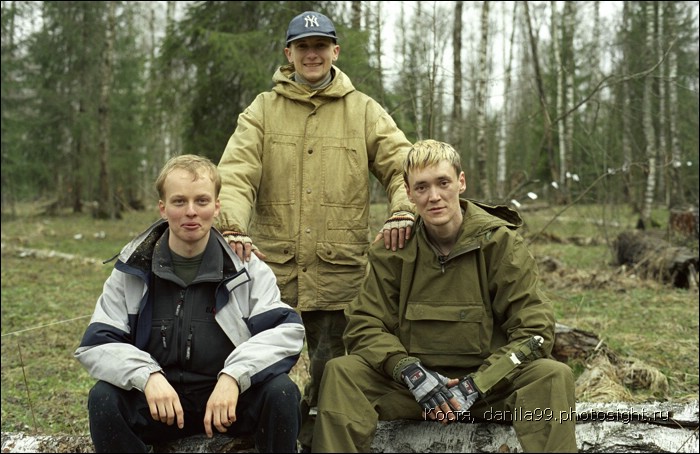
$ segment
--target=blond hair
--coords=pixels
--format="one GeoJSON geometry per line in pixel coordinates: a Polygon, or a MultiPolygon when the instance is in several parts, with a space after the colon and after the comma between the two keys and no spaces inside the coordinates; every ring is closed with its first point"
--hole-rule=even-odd
{"type": "Polygon", "coordinates": [[[404,180],[408,185],[408,175],[410,171],[423,169],[427,167],[438,165],[441,161],[448,161],[455,170],[457,177],[462,173],[461,159],[458,153],[451,144],[430,139],[426,139],[415,143],[409,151],[403,165],[403,176],[404,180]]]}
{"type": "Polygon", "coordinates": [[[161,200],[165,198],[164,187],[165,181],[168,175],[175,169],[182,169],[187,171],[193,176],[193,181],[197,180],[200,176],[207,176],[215,183],[215,196],[218,197],[222,185],[221,178],[216,165],[209,159],[202,156],[191,154],[186,154],[173,157],[166,162],[155,182],[155,187],[161,200]]]}

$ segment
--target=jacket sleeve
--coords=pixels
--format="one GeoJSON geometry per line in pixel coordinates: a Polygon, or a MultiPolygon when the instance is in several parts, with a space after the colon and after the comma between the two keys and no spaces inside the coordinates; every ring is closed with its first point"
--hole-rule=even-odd
{"type": "Polygon", "coordinates": [[[132,328],[135,326],[138,312],[138,303],[143,295],[144,285],[136,276],[129,276],[115,269],[104,283],[103,291],[98,300],[93,315],[80,344],[74,354],[75,358],[81,363],[93,378],[105,381],[126,390],[135,388],[143,391],[150,374],[161,370],[160,365],[146,352],[141,350],[134,345],[132,328]],[[134,303],[132,308],[128,307],[127,301],[130,297],[134,303]]]}
{"type": "Polygon", "coordinates": [[[370,129],[367,134],[368,138],[368,153],[371,161],[370,170],[382,184],[387,194],[391,213],[399,211],[406,211],[415,212],[415,208],[409,200],[405,190],[403,176],[403,164],[411,145],[402,131],[398,127],[391,117],[376,101],[370,100],[368,107],[368,125],[370,129]]]}
{"type": "Polygon", "coordinates": [[[229,140],[219,162],[218,167],[222,180],[222,187],[220,193],[221,209],[217,226],[220,231],[233,230],[240,232],[247,233],[262,174],[262,163],[261,159],[264,143],[264,137],[262,119],[264,113],[262,109],[263,104],[263,94],[260,94],[246,110],[239,115],[236,129],[229,140]]]}
{"type": "Polygon", "coordinates": [[[247,315],[243,316],[251,336],[237,346],[227,359],[222,371],[236,379],[242,392],[246,391],[250,386],[280,374],[288,373],[298,360],[303,347],[305,330],[300,316],[292,307],[282,301],[275,276],[267,264],[255,256],[246,265],[250,281],[234,291],[236,303],[246,306],[247,315]]]}
{"type": "Polygon", "coordinates": [[[401,273],[401,266],[398,252],[386,251],[382,242],[371,246],[369,254],[369,272],[357,296],[346,309],[347,326],[344,335],[344,340],[348,353],[360,355],[377,371],[391,377],[393,369],[400,359],[405,358],[409,355],[397,335],[399,324],[399,308],[401,273]]]}
{"type": "MultiPolygon", "coordinates": [[[[543,348],[546,355],[550,355],[553,347],[555,322],[553,308],[549,300],[540,288],[539,272],[534,258],[521,237],[517,232],[505,227],[501,227],[486,235],[489,237],[482,246],[486,262],[489,295],[494,313],[494,323],[500,324],[501,331],[505,334],[507,344],[492,353],[480,368],[482,370],[492,364],[504,354],[512,349],[514,344],[538,334],[544,338],[543,348]]],[[[505,377],[510,382],[514,375],[518,373],[518,368],[505,377]]]]}

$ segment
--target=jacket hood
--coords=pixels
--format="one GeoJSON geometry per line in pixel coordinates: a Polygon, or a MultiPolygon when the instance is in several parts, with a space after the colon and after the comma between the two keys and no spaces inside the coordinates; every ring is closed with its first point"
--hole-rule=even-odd
{"type": "Polygon", "coordinates": [[[492,206],[474,200],[464,199],[460,199],[460,205],[465,211],[463,223],[464,233],[470,236],[477,236],[498,227],[505,226],[513,229],[517,229],[523,225],[522,219],[517,212],[505,206],[492,206]]]}
{"type": "Polygon", "coordinates": [[[314,99],[341,98],[356,90],[350,79],[337,67],[333,65],[331,69],[333,73],[333,79],[330,84],[321,90],[317,91],[311,90],[308,86],[295,82],[292,78],[295,71],[293,64],[288,64],[278,68],[273,77],[274,86],[273,91],[278,94],[292,100],[310,102],[314,99]]]}

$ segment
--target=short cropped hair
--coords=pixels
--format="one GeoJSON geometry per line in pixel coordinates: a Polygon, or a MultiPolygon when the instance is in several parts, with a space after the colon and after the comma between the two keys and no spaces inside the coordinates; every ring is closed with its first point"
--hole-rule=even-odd
{"type": "Polygon", "coordinates": [[[209,159],[202,156],[191,154],[186,154],[173,157],[167,161],[156,180],[155,187],[161,200],[165,198],[164,187],[165,179],[174,169],[182,169],[188,171],[193,177],[192,181],[196,181],[200,175],[207,175],[215,183],[215,196],[218,198],[222,184],[221,177],[215,164],[209,159]]]}
{"type": "Polygon", "coordinates": [[[457,176],[462,172],[461,159],[459,154],[451,144],[430,139],[426,139],[415,143],[409,151],[403,165],[403,177],[406,184],[408,184],[408,175],[410,171],[415,170],[423,169],[427,167],[437,165],[444,160],[448,161],[454,168],[457,176]]]}

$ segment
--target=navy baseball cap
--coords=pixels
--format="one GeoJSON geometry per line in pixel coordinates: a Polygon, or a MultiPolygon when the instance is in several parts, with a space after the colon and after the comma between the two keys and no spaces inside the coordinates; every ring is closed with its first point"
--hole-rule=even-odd
{"type": "Polygon", "coordinates": [[[286,39],[287,47],[293,41],[299,39],[312,36],[318,36],[331,38],[337,43],[337,37],[335,28],[331,20],[323,14],[311,11],[307,11],[298,15],[291,20],[288,27],[286,39]]]}

